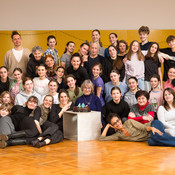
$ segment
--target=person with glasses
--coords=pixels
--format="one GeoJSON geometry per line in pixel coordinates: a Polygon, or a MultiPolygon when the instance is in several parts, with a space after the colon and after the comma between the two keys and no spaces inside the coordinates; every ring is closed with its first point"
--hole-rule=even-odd
{"type": "Polygon", "coordinates": [[[101,135],[99,138],[100,141],[128,141],[139,142],[148,141],[148,145],[153,146],[175,146],[175,137],[168,135],[164,130],[164,126],[160,121],[156,120],[153,121],[145,124],[142,124],[134,120],[127,120],[123,125],[120,118],[117,114],[111,113],[108,117],[108,122],[109,122],[106,126],[101,135]],[[108,136],[106,136],[107,132],[110,127],[113,128],[115,128],[116,132],[115,134],[108,136]]]}
{"type": "Polygon", "coordinates": [[[81,90],[83,91],[83,95],[78,98],[77,99],[75,103],[75,106],[78,106],[80,104],[81,106],[84,102],[85,107],[86,105],[89,106],[90,110],[95,111],[100,111],[101,113],[102,109],[101,103],[99,97],[93,94],[94,90],[94,87],[92,82],[90,81],[92,80],[87,79],[89,80],[85,80],[81,86],[81,90]]]}

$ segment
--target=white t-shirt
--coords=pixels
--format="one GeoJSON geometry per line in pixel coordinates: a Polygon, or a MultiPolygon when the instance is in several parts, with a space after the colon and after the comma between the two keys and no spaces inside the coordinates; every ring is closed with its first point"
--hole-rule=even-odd
{"type": "Polygon", "coordinates": [[[34,86],[34,90],[41,95],[41,96],[46,95],[50,92],[49,91],[48,85],[49,81],[46,77],[44,80],[40,80],[39,77],[35,77],[33,80],[34,86]]]}
{"type": "Polygon", "coordinates": [[[23,54],[23,49],[19,51],[14,49],[13,47],[12,51],[17,61],[20,62],[21,59],[23,54]]]}
{"type": "MultiPolygon", "coordinates": [[[[52,97],[54,98],[53,104],[60,104],[58,97],[59,94],[58,93],[52,97]]],[[[43,101],[46,95],[45,95],[43,96],[42,97],[42,101],[43,101]]]]}

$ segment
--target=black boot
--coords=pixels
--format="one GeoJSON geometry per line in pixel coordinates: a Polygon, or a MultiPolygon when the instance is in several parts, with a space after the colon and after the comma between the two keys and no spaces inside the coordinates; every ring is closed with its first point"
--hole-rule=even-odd
{"type": "Polygon", "coordinates": [[[39,148],[46,145],[46,142],[44,141],[40,142],[39,142],[34,146],[38,148],[39,148]]]}
{"type": "Polygon", "coordinates": [[[26,145],[27,143],[26,138],[18,138],[16,139],[10,139],[6,141],[8,147],[9,146],[22,145],[26,145]]]}
{"type": "Polygon", "coordinates": [[[18,131],[12,134],[6,135],[4,134],[0,135],[0,140],[2,140],[6,141],[10,139],[21,138],[21,137],[25,137],[26,135],[25,131],[18,131]]]}
{"type": "Polygon", "coordinates": [[[19,138],[17,139],[10,139],[6,141],[2,140],[0,142],[0,148],[5,148],[7,146],[23,145],[26,145],[27,143],[26,139],[24,138],[19,138]]]}
{"type": "Polygon", "coordinates": [[[41,142],[37,139],[35,140],[34,140],[31,142],[33,147],[35,147],[38,142],[41,142]]]}

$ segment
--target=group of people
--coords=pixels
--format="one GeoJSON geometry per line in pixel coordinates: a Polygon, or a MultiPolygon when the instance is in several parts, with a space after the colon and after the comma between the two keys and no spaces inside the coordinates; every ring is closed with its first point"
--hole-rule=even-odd
{"type": "Polygon", "coordinates": [[[104,140],[148,141],[149,145],[175,146],[175,118],[173,115],[175,108],[175,36],[171,35],[167,37],[167,44],[171,47],[160,50],[158,42],[149,42],[148,38],[150,30],[147,26],[141,26],[138,31],[140,37],[141,43],[136,40],[131,41],[129,48],[126,40],[118,40],[117,33],[109,33],[109,40],[111,44],[107,49],[103,48],[100,38],[100,31],[96,29],[92,31],[92,42],[83,42],[80,46],[78,51],[74,52],[75,48],[75,44],[72,40],[67,43],[63,55],[59,58],[56,48],[57,43],[56,37],[52,35],[48,36],[47,41],[48,49],[43,53],[41,46],[33,46],[32,53],[27,49],[22,47],[21,40],[21,36],[17,31],[13,31],[11,36],[14,47],[5,54],[4,65],[0,67],[0,145],[1,148],[12,145],[30,144],[38,148],[48,144],[57,143],[63,140],[63,113],[68,110],[72,110],[74,106],[82,105],[89,106],[91,111],[101,111],[101,122],[102,134],[99,139],[104,140]],[[164,74],[162,80],[161,65],[164,64],[164,74]]]}

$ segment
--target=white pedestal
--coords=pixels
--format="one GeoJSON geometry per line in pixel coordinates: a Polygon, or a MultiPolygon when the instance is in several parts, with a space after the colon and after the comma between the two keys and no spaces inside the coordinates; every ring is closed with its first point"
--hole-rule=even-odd
{"type": "Polygon", "coordinates": [[[101,112],[94,111],[88,112],[81,112],[66,111],[63,115],[63,122],[64,138],[72,140],[82,141],[93,140],[98,140],[101,134],[101,112]]]}

